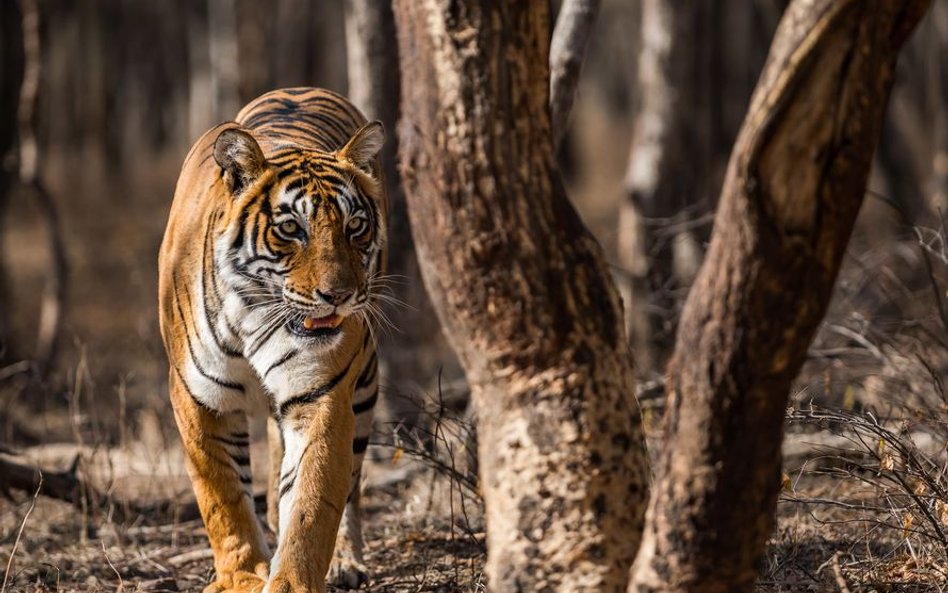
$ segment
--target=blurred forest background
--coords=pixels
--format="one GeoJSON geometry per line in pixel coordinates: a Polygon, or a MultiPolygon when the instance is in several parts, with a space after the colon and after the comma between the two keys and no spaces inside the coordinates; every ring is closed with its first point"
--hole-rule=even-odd
{"type": "MultiPolygon", "coordinates": [[[[24,0],[38,18],[36,111],[26,124],[35,134],[40,191],[17,180],[22,154],[7,155],[2,164],[11,182],[0,195],[0,446],[24,447],[65,441],[110,446],[136,439],[156,449],[177,448],[177,436],[167,395],[167,365],[157,324],[157,254],[180,165],[192,142],[209,127],[233,117],[242,105],[270,88],[319,85],[347,95],[347,12],[344,0],[172,0],[24,0]],[[42,317],[57,295],[62,296],[62,324],[52,349],[42,343],[42,317]]],[[[571,120],[557,158],[575,206],[603,245],[629,306],[628,317],[647,422],[661,405],[662,367],[673,340],[676,317],[702,257],[729,153],[786,2],[779,0],[730,0],[678,3],[667,0],[604,0],[583,68],[571,120]],[[656,138],[660,138],[663,156],[655,157],[656,138]]],[[[796,401],[815,400],[834,409],[915,406],[921,401],[942,408],[948,365],[948,254],[944,231],[948,214],[948,0],[937,0],[902,55],[869,190],[831,307],[798,385],[796,401]]],[[[463,395],[463,379],[444,345],[402,344],[422,359],[410,384],[387,385],[388,397],[407,395],[433,397],[438,381],[463,395]]],[[[389,238],[396,251],[404,236],[389,238]]]]}
{"type": "MultiPolygon", "coordinates": [[[[33,358],[43,298],[54,263],[46,212],[34,194],[15,183],[2,201],[3,329],[2,435],[5,442],[35,443],[62,434],[45,411],[65,407],[78,382],[87,384],[82,395],[91,422],[102,425],[100,433],[116,439],[117,408],[132,426],[140,414],[152,415],[166,431],[173,425],[165,396],[166,364],[158,336],[156,312],[156,255],[181,160],[195,138],[214,124],[230,119],[244,103],[271,88],[311,84],[347,93],[346,10],[341,0],[213,0],[152,3],[136,0],[38,1],[41,65],[35,119],[39,159],[38,173],[55,205],[67,266],[63,324],[50,377],[37,385],[35,372],[15,363],[33,358]]],[[[785,3],[778,0],[701,2],[676,14],[671,37],[670,97],[665,97],[647,49],[651,42],[641,21],[651,2],[605,0],[591,41],[570,125],[559,157],[574,203],[606,249],[627,296],[634,296],[633,327],[639,371],[646,379],[658,379],[663,351],[670,344],[677,311],[700,259],[729,152],[785,3]],[[648,139],[633,138],[635,122],[664,115],[655,101],[671,104],[669,154],[653,167],[662,178],[649,188],[630,164],[647,157],[648,139]]],[[[948,1],[938,0],[902,57],[873,177],[848,268],[867,269],[842,282],[847,313],[886,327],[914,317],[929,298],[927,277],[912,227],[938,228],[948,189],[948,39],[948,1]]],[[[431,385],[449,356],[434,356],[415,386],[431,385]]]]}

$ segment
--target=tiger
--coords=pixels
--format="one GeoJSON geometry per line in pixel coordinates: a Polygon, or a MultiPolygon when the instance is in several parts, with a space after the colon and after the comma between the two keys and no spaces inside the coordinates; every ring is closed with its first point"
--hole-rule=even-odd
{"type": "Polygon", "coordinates": [[[344,96],[318,88],[289,88],[265,93],[242,108],[234,120],[212,128],[194,143],[182,166],[159,254],[159,313],[161,334],[169,362],[169,392],[189,475],[214,557],[215,578],[204,593],[281,593],[326,590],[327,581],[352,589],[367,583],[360,515],[360,474],[379,391],[375,329],[380,313],[377,299],[386,259],[386,196],[378,156],[386,137],[381,122],[369,122],[344,96]],[[271,461],[267,521],[276,534],[276,548],[271,556],[264,527],[255,515],[250,466],[248,418],[267,415],[271,461]]]}

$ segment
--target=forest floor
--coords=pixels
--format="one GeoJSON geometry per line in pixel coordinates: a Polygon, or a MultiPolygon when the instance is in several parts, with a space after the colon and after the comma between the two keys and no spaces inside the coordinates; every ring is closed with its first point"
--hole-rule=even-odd
{"type": "MultiPolygon", "coordinates": [[[[114,505],[72,504],[19,491],[0,501],[0,570],[15,549],[6,592],[155,592],[200,591],[214,576],[204,528],[196,514],[180,451],[173,446],[161,451],[133,439],[124,447],[78,447],[72,444],[38,445],[21,450],[15,458],[28,460],[49,469],[64,470],[77,453],[81,454],[80,474],[96,485],[100,498],[110,497],[114,505]],[[150,511],[129,511],[157,501],[172,501],[168,506],[150,511]]],[[[778,523],[761,567],[758,589],[761,593],[889,591],[942,591],[948,587],[943,543],[933,531],[948,515],[926,525],[923,505],[914,508],[904,492],[878,479],[889,467],[883,447],[897,447],[881,440],[860,451],[859,439],[810,410],[791,417],[785,444],[784,482],[778,506],[778,523]]],[[[381,445],[372,447],[365,471],[366,563],[373,572],[368,590],[382,592],[485,592],[484,579],[485,539],[481,501],[466,479],[459,461],[443,445],[432,458],[427,453],[381,445]]],[[[921,439],[914,433],[920,455],[943,456],[945,441],[921,439]]],[[[255,490],[261,500],[266,482],[266,467],[254,466],[255,490]]],[[[253,459],[265,459],[265,443],[254,443],[253,459]]],[[[925,491],[913,482],[916,493],[925,498],[925,491]]],[[[653,429],[653,449],[661,446],[653,429]]],[[[948,507],[929,505],[944,514],[948,507]]]]}
{"type": "MultiPolygon", "coordinates": [[[[202,521],[195,517],[188,479],[167,466],[156,468],[157,480],[117,469],[128,457],[115,451],[108,462],[124,476],[113,479],[108,495],[115,500],[132,501],[177,500],[182,503],[153,512],[128,515],[121,505],[93,510],[46,497],[14,493],[12,499],[0,501],[0,560],[5,564],[14,545],[17,552],[5,591],[16,592],[169,592],[200,591],[213,577],[212,561],[202,521]]],[[[479,503],[462,497],[451,487],[451,479],[407,457],[394,463],[390,459],[369,463],[363,504],[366,548],[364,557],[371,572],[370,590],[382,592],[423,591],[481,591],[485,546],[479,503]],[[450,500],[458,505],[452,510],[450,500]]],[[[259,501],[263,497],[262,476],[254,476],[259,501]]],[[[59,456],[59,451],[33,451],[48,458],[59,456]]],[[[94,473],[103,458],[91,462],[94,473]]],[[[170,465],[182,471],[179,459],[170,465]]],[[[264,504],[258,504],[263,519],[264,504]]],[[[100,451],[91,456],[105,457],[100,451]]]]}

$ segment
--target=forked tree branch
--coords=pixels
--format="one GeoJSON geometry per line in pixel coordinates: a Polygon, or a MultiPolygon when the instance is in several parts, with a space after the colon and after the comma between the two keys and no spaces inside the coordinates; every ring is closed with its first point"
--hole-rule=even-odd
{"type": "Polygon", "coordinates": [[[581,70],[588,44],[600,7],[600,0],[564,0],[553,33],[550,50],[550,104],[554,143],[556,147],[560,145],[565,134],[581,70]]]}

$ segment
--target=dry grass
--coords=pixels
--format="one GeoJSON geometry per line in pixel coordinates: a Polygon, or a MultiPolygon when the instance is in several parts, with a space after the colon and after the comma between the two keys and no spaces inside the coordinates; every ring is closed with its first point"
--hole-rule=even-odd
{"type": "MultiPolygon", "coordinates": [[[[179,520],[180,513],[192,513],[189,494],[181,494],[179,506],[171,506],[148,515],[130,516],[119,522],[107,512],[86,515],[82,508],[57,500],[20,495],[0,503],[0,561],[10,565],[8,591],[92,592],[101,591],[198,591],[212,579],[212,563],[201,519],[179,520]],[[17,544],[11,558],[11,543],[17,544]]],[[[366,514],[366,559],[373,572],[372,590],[388,592],[430,591],[474,591],[479,590],[484,556],[483,533],[460,518],[440,513],[443,492],[456,490],[448,478],[406,457],[396,462],[389,460],[370,464],[363,508],[366,514]]],[[[468,510],[480,520],[480,511],[468,502],[468,510]]],[[[186,489],[186,479],[179,475],[179,485],[186,489]]],[[[138,492],[139,497],[149,497],[149,491],[138,492]]],[[[263,517],[265,507],[258,503],[258,510],[263,517]]]]}

